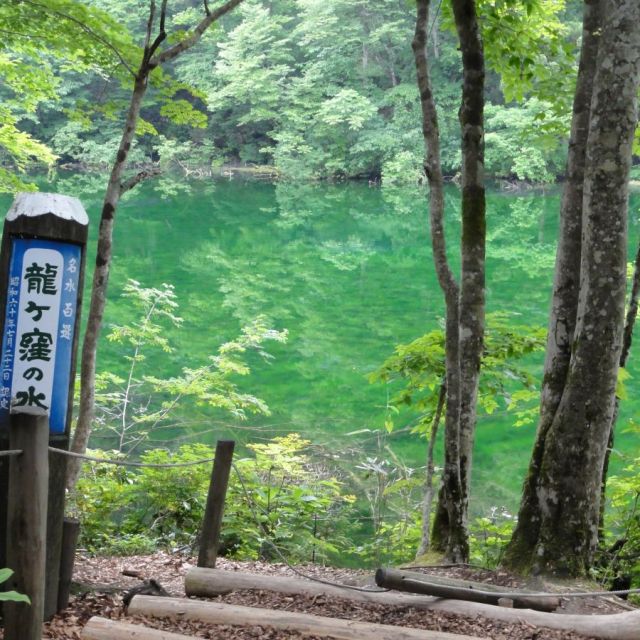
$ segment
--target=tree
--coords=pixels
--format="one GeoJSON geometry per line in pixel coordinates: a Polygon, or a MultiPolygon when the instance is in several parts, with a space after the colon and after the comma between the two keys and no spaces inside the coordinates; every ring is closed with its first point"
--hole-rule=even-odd
{"type": "MultiPolygon", "coordinates": [[[[431,546],[430,516],[433,496],[434,462],[434,447],[446,400],[445,369],[445,339],[442,330],[434,330],[408,344],[397,345],[394,352],[369,378],[370,382],[390,382],[397,379],[404,380],[404,385],[388,402],[388,406],[397,413],[404,407],[410,407],[419,412],[419,418],[411,432],[426,435],[428,441],[424,490],[422,505],[422,531],[416,557],[424,555],[431,546]]],[[[534,380],[524,367],[518,365],[518,360],[532,353],[542,351],[546,332],[543,328],[516,324],[515,316],[499,313],[494,313],[487,316],[482,370],[478,388],[478,406],[487,415],[493,414],[501,402],[511,411],[515,411],[522,423],[528,421],[531,411],[526,405],[536,397],[534,380]]],[[[385,426],[388,430],[394,429],[393,423],[388,417],[385,426]]]]}
{"type": "Polygon", "coordinates": [[[22,189],[33,189],[34,185],[23,182],[17,175],[34,162],[52,165],[56,158],[53,152],[44,144],[22,129],[20,125],[29,120],[38,122],[37,109],[43,102],[58,100],[59,81],[52,61],[61,61],[78,71],[98,70],[100,74],[119,76],[119,69],[125,69],[133,49],[128,31],[114,21],[106,11],[87,6],[78,0],[8,0],[0,5],[0,76],[4,85],[0,91],[0,156],[3,165],[0,169],[0,191],[16,191],[22,189]]]}
{"type": "MultiPolygon", "coordinates": [[[[97,344],[103,317],[111,262],[113,229],[120,197],[150,175],[148,171],[143,171],[128,179],[124,179],[127,160],[134,138],[142,104],[153,72],[194,46],[213,23],[240,4],[243,0],[229,0],[211,12],[208,2],[204,0],[204,16],[194,28],[185,35],[168,39],[174,42],[163,49],[163,45],[169,36],[166,30],[168,0],[162,0],[158,14],[155,0],[150,0],[146,34],[141,58],[137,71],[130,70],[133,80],[133,88],[121,140],[111,171],[102,207],[90,305],[82,351],[80,404],[78,418],[71,448],[76,452],[85,452],[88,443],[94,412],[97,344]]],[[[72,461],[68,468],[67,484],[70,488],[75,484],[79,471],[79,462],[72,461]]]]}
{"type": "Polygon", "coordinates": [[[615,402],[615,394],[623,337],[626,266],[628,186],[632,142],[636,124],[636,97],[640,73],[640,7],[637,2],[622,0],[586,0],[584,7],[583,40],[574,104],[567,177],[561,209],[561,226],[551,310],[539,424],[516,528],[505,557],[505,565],[521,570],[574,575],[584,574],[591,564],[598,539],[601,478],[615,402]]]}
{"type": "Polygon", "coordinates": [[[474,0],[451,0],[462,55],[463,75],[462,101],[459,113],[462,148],[462,205],[461,276],[458,284],[447,259],[443,225],[444,213],[443,180],[439,148],[438,118],[433,97],[427,60],[427,42],[430,0],[418,0],[416,27],[413,45],[422,110],[423,132],[426,150],[425,172],[429,183],[429,204],[432,243],[436,272],[446,303],[445,344],[446,394],[445,433],[445,459],[442,484],[433,535],[434,547],[445,552],[446,557],[453,562],[466,562],[469,554],[467,523],[471,462],[476,419],[476,405],[480,362],[483,344],[484,321],[485,196],[483,167],[484,159],[484,54],[474,0]]]}

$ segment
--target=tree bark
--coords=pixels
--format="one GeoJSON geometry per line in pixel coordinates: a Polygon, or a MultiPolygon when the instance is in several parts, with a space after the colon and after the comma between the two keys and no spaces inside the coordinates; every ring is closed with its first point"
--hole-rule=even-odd
{"type": "MultiPolygon", "coordinates": [[[[640,6],[633,0],[603,0],[602,27],[592,94],[584,173],[580,280],[575,323],[568,369],[555,394],[557,406],[548,426],[542,423],[554,397],[543,408],[542,418],[518,523],[504,562],[511,567],[564,575],[581,575],[589,568],[597,542],[601,477],[614,406],[616,382],[622,345],[626,280],[626,263],[628,184],[632,141],[636,123],[636,95],[640,70],[640,6]]],[[[558,364],[551,373],[562,371],[558,364]]]]}
{"type": "Polygon", "coordinates": [[[539,532],[537,481],[544,454],[546,438],[556,413],[565,386],[571,354],[571,346],[575,330],[580,279],[580,267],[582,244],[583,189],[587,141],[591,112],[591,101],[600,39],[601,11],[601,0],[585,0],[583,19],[582,44],[574,102],[565,183],[561,205],[559,241],[557,249],[554,282],[548,330],[539,422],[532,456],[521,502],[518,524],[506,553],[504,563],[514,568],[528,570],[529,556],[521,550],[535,544],[539,532]]]}
{"type": "MultiPolygon", "coordinates": [[[[97,346],[104,313],[112,255],[113,229],[117,208],[120,200],[122,176],[126,167],[128,154],[135,135],[135,129],[143,99],[147,89],[149,71],[144,61],[136,77],[123,133],[104,198],[99,229],[96,260],[93,278],[90,305],[82,351],[81,368],[81,384],[79,412],[70,451],[82,454],[86,451],[94,417],[97,346]]],[[[81,459],[72,458],[68,460],[67,479],[67,487],[70,491],[75,487],[81,468],[81,459]]]]}
{"type": "Polygon", "coordinates": [[[433,256],[439,284],[444,294],[446,311],[445,335],[446,369],[445,452],[443,477],[433,531],[432,542],[434,548],[444,552],[448,560],[461,563],[469,559],[467,516],[471,454],[476,417],[477,388],[484,329],[484,270],[485,216],[483,151],[484,55],[473,0],[453,0],[454,16],[461,46],[464,77],[460,118],[463,162],[462,188],[463,192],[462,270],[461,285],[456,282],[447,259],[444,237],[444,211],[443,182],[440,158],[438,122],[428,69],[427,42],[430,0],[418,0],[415,35],[412,45],[414,53],[421,104],[426,157],[425,168],[430,190],[429,202],[433,256]]]}
{"type": "MultiPolygon", "coordinates": [[[[459,466],[459,423],[460,401],[459,356],[459,287],[448,264],[444,231],[444,210],[443,177],[441,168],[438,119],[431,84],[427,60],[427,40],[430,0],[418,0],[415,34],[412,44],[415,60],[422,113],[422,126],[426,157],[424,170],[429,184],[429,207],[432,248],[436,274],[445,299],[446,315],[445,337],[446,381],[445,446],[442,493],[445,497],[446,507],[437,514],[432,544],[439,550],[446,551],[451,531],[458,530],[458,538],[466,539],[466,528],[462,511],[462,491],[459,466]]],[[[463,543],[459,553],[452,560],[458,562],[465,552],[463,543]]],[[[461,547],[459,540],[455,546],[461,547]]]]}
{"type": "Polygon", "coordinates": [[[476,423],[477,394],[484,335],[486,210],[484,180],[484,55],[474,0],[453,0],[454,17],[462,54],[463,70],[462,102],[459,115],[462,138],[462,228],[461,251],[462,262],[460,300],[460,327],[459,331],[460,351],[461,406],[460,411],[460,473],[463,496],[463,513],[466,521],[470,488],[471,463],[476,423]]]}
{"type": "MultiPolygon", "coordinates": [[[[622,348],[619,367],[625,369],[632,344],[633,332],[638,311],[640,295],[640,244],[636,252],[630,297],[624,327],[622,348]]],[[[610,428],[602,475],[601,486],[599,525],[599,542],[604,543],[604,525],[606,489],[610,456],[614,446],[615,438],[615,429],[619,412],[620,398],[616,396],[614,410],[610,428]]]]}

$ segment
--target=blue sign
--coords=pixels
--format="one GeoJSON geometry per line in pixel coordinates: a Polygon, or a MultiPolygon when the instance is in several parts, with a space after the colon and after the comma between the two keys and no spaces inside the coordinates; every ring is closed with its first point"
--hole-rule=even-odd
{"type": "Polygon", "coordinates": [[[80,245],[44,240],[14,238],[12,244],[2,349],[0,389],[0,422],[7,422],[10,413],[24,413],[49,416],[50,433],[65,433],[71,370],[72,349],[75,325],[81,254],[80,245]]]}

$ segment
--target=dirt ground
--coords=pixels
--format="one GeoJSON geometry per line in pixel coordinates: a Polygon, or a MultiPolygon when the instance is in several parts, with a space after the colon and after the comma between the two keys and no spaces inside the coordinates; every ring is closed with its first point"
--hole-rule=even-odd
{"type": "MultiPolygon", "coordinates": [[[[141,584],[140,578],[124,576],[122,571],[135,572],[145,578],[155,578],[171,596],[184,597],[184,574],[196,564],[193,559],[159,552],[151,556],[117,557],[78,557],[74,575],[78,593],[73,597],[69,608],[46,624],[45,638],[49,640],[80,640],[82,627],[94,615],[171,631],[198,638],[234,640],[291,640],[304,637],[296,633],[279,631],[263,627],[236,627],[126,616],[123,607],[122,598],[126,591],[141,584]]],[[[364,604],[319,597],[289,596],[261,591],[235,592],[218,598],[218,602],[310,613],[325,616],[385,624],[443,631],[499,640],[590,640],[587,636],[570,632],[539,628],[524,622],[508,623],[477,617],[466,617],[440,612],[428,612],[407,607],[364,604]]],[[[503,572],[495,572],[469,567],[424,568],[429,572],[510,587],[523,587],[525,583],[503,572]]],[[[563,610],[572,613],[617,613],[630,609],[630,605],[613,596],[563,600],[563,610]]],[[[373,573],[329,568],[313,565],[297,568],[304,573],[342,584],[373,584],[373,573]]],[[[219,559],[218,568],[223,569],[249,571],[275,575],[293,576],[292,570],[283,565],[256,562],[242,563],[219,559]]],[[[572,590],[582,590],[585,586],[573,583],[572,590]]],[[[535,588],[550,586],[537,584],[535,588]]],[[[569,590],[565,584],[563,590],[569,590]]]]}

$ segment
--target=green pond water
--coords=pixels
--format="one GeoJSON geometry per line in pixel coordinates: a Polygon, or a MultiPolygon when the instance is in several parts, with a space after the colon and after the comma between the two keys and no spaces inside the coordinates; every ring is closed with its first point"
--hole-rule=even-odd
{"type": "MultiPolygon", "coordinates": [[[[287,328],[290,337],[285,345],[266,345],[273,358],[269,363],[251,357],[252,375],[240,381],[240,387],[266,401],[272,413],[242,422],[222,413],[189,406],[182,410],[190,425],[154,434],[153,439],[176,443],[198,441],[213,443],[216,438],[232,436],[245,443],[295,431],[337,453],[360,448],[362,457],[379,455],[380,441],[389,442],[397,454],[411,465],[424,465],[425,441],[401,428],[412,416],[397,416],[398,431],[382,437],[389,388],[369,384],[366,376],[390,354],[397,343],[409,341],[438,326],[444,305],[435,277],[429,246],[425,191],[417,188],[370,187],[365,184],[301,185],[235,181],[187,181],[164,177],[159,183],[143,185],[123,202],[116,219],[114,259],[105,323],[126,322],[134,317],[126,300],[119,297],[128,277],[150,287],[166,282],[174,284],[185,326],[169,333],[176,350],[169,354],[148,353],[150,374],[169,377],[185,366],[200,366],[219,344],[234,338],[243,324],[263,313],[277,329],[287,328]]],[[[487,310],[511,312],[518,323],[545,325],[552,275],[559,203],[559,192],[511,194],[495,191],[488,198],[487,310]]],[[[513,428],[513,416],[501,407],[493,416],[480,416],[474,465],[476,504],[515,507],[534,435],[535,425],[513,428]]],[[[41,184],[42,189],[80,196],[90,214],[93,252],[105,177],[76,175],[41,184]]],[[[459,191],[453,187],[447,190],[449,248],[453,258],[457,257],[459,191]]],[[[118,347],[102,340],[98,369],[123,374],[127,366],[118,347]]],[[[631,365],[630,401],[623,403],[622,425],[633,417],[638,376],[631,365]]],[[[639,197],[632,198],[631,241],[635,248],[639,197]]],[[[621,434],[618,444],[626,452],[639,451],[633,436],[621,434]]],[[[528,362],[532,372],[540,372],[542,356],[528,362]]],[[[11,199],[3,196],[0,201],[5,212],[11,199]]],[[[95,439],[92,446],[109,446],[108,442],[95,439]]]]}

